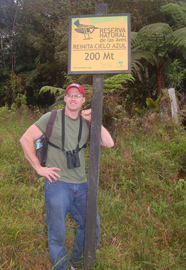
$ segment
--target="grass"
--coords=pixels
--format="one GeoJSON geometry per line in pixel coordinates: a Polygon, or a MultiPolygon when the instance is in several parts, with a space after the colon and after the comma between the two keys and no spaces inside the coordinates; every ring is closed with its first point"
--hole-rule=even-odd
{"type": "MultiPolygon", "coordinates": [[[[97,270],[186,270],[186,220],[185,216],[186,208],[186,184],[185,180],[186,158],[185,129],[181,126],[176,127],[168,120],[163,123],[157,117],[151,122],[147,119],[145,123],[143,119],[132,119],[125,127],[121,120],[120,127],[114,148],[101,150],[99,190],[99,198],[98,203],[101,221],[101,237],[98,249],[96,253],[97,270]]],[[[43,180],[32,169],[25,159],[18,141],[26,129],[36,120],[38,116],[26,110],[21,112],[10,112],[4,108],[0,108],[0,130],[1,134],[0,141],[1,154],[0,159],[0,194],[1,198],[0,217],[0,269],[34,270],[51,269],[47,245],[47,232],[45,218],[45,210],[43,192],[43,180]]],[[[73,220],[68,216],[67,221],[67,237],[66,242],[67,248],[71,253],[75,232],[75,225],[73,220]]]]}

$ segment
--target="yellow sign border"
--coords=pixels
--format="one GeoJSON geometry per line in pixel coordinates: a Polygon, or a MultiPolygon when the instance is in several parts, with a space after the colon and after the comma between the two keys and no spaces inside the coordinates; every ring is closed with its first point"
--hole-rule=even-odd
{"type": "Polygon", "coordinates": [[[121,14],[92,15],[70,16],[69,19],[69,32],[68,55],[68,74],[85,74],[118,73],[131,73],[131,19],[129,13],[123,13],[121,14]]]}

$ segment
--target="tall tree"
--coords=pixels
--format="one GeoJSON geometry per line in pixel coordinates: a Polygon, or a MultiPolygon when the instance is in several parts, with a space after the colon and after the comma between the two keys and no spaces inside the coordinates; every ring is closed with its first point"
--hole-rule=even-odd
{"type": "Polygon", "coordinates": [[[142,59],[146,59],[146,63],[149,62],[154,68],[154,72],[156,76],[157,88],[157,94],[159,95],[161,94],[162,84],[162,69],[168,57],[167,36],[168,36],[172,33],[172,29],[170,28],[168,24],[162,23],[158,23],[154,24],[151,24],[140,29],[137,35],[133,36],[132,44],[134,45],[133,49],[136,54],[136,46],[137,48],[138,57],[142,59]]]}
{"type": "Polygon", "coordinates": [[[132,33],[132,62],[134,70],[137,70],[138,74],[140,68],[151,67],[151,78],[155,77],[157,86],[156,90],[158,95],[160,95],[162,87],[165,87],[165,82],[163,79],[162,73],[165,69],[170,63],[172,56],[175,58],[178,51],[181,56],[184,60],[186,56],[186,27],[184,27],[184,16],[186,10],[180,6],[171,4],[169,4],[161,7],[161,11],[170,22],[171,20],[173,31],[168,23],[161,23],[151,24],[143,27],[136,33],[132,33]],[[174,24],[175,18],[180,18],[179,23],[174,24]],[[178,26],[184,28],[174,31],[173,30],[177,29],[178,26]],[[183,24],[180,26],[180,20],[183,24]]]}
{"type": "Polygon", "coordinates": [[[2,75],[7,74],[8,71],[14,69],[14,59],[15,61],[14,54],[14,47],[15,27],[17,14],[17,10],[16,3],[12,0],[2,0],[0,3],[0,37],[1,41],[0,54],[0,64],[1,62],[0,69],[0,74],[2,75]]]}

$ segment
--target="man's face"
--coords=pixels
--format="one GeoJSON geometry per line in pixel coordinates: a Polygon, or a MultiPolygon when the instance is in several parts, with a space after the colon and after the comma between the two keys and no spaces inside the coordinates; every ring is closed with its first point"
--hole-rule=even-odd
{"type": "Polygon", "coordinates": [[[77,88],[74,87],[70,88],[64,98],[64,100],[66,103],[67,108],[72,111],[79,111],[81,109],[82,105],[85,101],[85,96],[84,98],[82,94],[81,94],[77,88]]]}

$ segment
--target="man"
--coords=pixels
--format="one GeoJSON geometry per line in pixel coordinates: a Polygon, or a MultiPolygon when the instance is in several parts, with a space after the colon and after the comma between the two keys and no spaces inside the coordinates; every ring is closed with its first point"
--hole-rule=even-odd
{"type": "MultiPolygon", "coordinates": [[[[50,112],[45,114],[26,131],[20,140],[25,155],[31,165],[39,175],[45,177],[45,194],[46,214],[48,233],[48,242],[50,257],[53,265],[52,269],[59,270],[74,269],[72,265],[77,266],[81,261],[83,252],[85,224],[87,186],[87,180],[85,174],[85,167],[84,148],[82,148],[87,141],[89,134],[89,129],[86,120],[91,121],[91,110],[85,110],[81,112],[82,117],[79,115],[82,106],[85,101],[85,92],[82,86],[78,84],[71,84],[66,88],[64,100],[66,104],[63,111],[58,110],[50,139],[50,143],[48,147],[46,167],[41,166],[35,152],[35,141],[45,133],[50,115],[50,112]],[[77,225],[76,238],[74,248],[70,260],[65,245],[65,217],[69,212],[75,220],[77,225]],[[72,169],[67,162],[67,153],[73,153],[73,150],[77,150],[80,164],[74,165],[73,162],[72,169]],[[82,118],[82,128],[81,136],[79,136],[80,123],[82,118]],[[62,126],[65,125],[63,139],[64,143],[62,143],[62,126]],[[78,137],[80,137],[78,143],[78,137]]],[[[101,145],[109,148],[114,145],[112,138],[108,131],[102,125],[101,130],[101,145]]],[[[98,243],[100,230],[99,215],[97,214],[96,246],[98,243]]]]}

